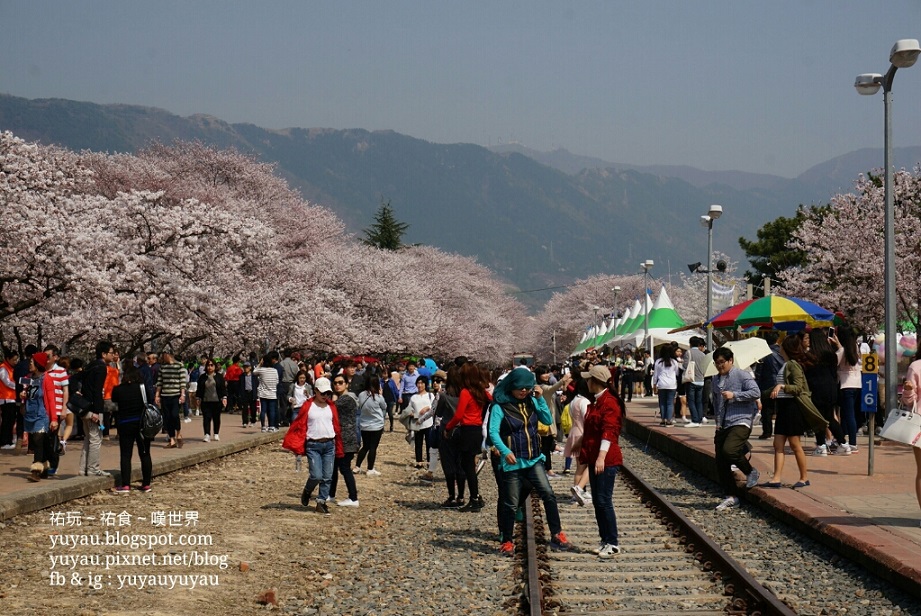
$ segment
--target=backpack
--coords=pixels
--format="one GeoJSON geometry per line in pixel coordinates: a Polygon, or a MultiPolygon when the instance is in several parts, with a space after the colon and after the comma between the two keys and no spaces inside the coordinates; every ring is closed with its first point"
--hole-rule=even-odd
{"type": "Polygon", "coordinates": [[[146,392],[146,388],[142,383],[141,389],[145,407],[141,417],[141,433],[146,440],[153,440],[159,435],[163,428],[163,418],[160,409],[155,405],[147,402],[146,392]]]}

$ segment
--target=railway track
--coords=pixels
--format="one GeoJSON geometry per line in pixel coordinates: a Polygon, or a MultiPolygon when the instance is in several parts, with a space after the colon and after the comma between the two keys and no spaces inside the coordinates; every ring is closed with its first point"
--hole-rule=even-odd
{"type": "Polygon", "coordinates": [[[548,547],[549,535],[544,525],[541,500],[532,495],[531,507],[526,507],[523,533],[525,544],[523,570],[526,576],[521,613],[533,615],[577,614],[622,615],[659,613],[704,614],[724,613],[733,614],[791,615],[795,613],[757,582],[735,561],[643,480],[623,466],[613,494],[622,554],[603,560],[592,551],[599,542],[592,506],[576,507],[561,503],[560,512],[564,530],[576,548],[569,552],[552,552],[548,547]]]}

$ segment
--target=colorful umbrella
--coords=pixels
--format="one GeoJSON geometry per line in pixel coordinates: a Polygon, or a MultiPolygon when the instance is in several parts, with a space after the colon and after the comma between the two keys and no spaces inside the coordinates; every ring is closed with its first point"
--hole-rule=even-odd
{"type": "Polygon", "coordinates": [[[799,330],[807,326],[830,327],[834,318],[833,313],[811,302],[797,298],[789,298],[772,295],[765,297],[752,299],[732,307],[712,318],[707,324],[715,328],[746,327],[752,326],[769,327],[786,330],[799,330]]]}

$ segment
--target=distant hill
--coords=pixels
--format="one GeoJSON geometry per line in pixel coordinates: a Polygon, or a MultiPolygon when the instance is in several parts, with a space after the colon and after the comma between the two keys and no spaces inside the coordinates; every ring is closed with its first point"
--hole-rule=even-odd
{"type": "MultiPolygon", "coordinates": [[[[471,144],[437,144],[389,131],[306,129],[269,130],[250,124],[231,124],[207,115],[181,117],[159,109],[122,105],[101,105],[57,99],[34,100],[0,94],[0,130],[9,130],[25,139],[57,144],[76,150],[134,152],[153,141],[196,140],[257,155],[261,160],[277,163],[278,171],[307,198],[334,209],[356,234],[368,226],[381,199],[390,200],[398,218],[411,224],[405,240],[473,256],[524,291],[554,286],[597,273],[637,273],[640,260],[655,259],[654,275],[662,276],[684,270],[687,263],[706,259],[706,234],[697,221],[712,202],[724,205],[725,214],[714,228],[714,247],[740,260],[743,256],[736,242],[739,236],[753,237],[757,228],[778,216],[792,214],[798,204],[827,199],[831,191],[822,192],[823,176],[831,183],[848,174],[841,164],[825,177],[817,166],[803,180],[737,172],[707,172],[685,167],[646,167],[612,164],[558,150],[543,157],[532,151],[495,151],[471,144]]],[[[522,299],[533,308],[549,298],[549,292],[522,294],[522,299]]]]}

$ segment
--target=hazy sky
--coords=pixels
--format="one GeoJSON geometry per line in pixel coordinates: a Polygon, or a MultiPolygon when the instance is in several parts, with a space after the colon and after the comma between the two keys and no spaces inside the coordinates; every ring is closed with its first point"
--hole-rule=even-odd
{"type": "MultiPolygon", "coordinates": [[[[709,170],[733,169],[795,176],[815,164],[859,148],[883,146],[883,96],[861,97],[852,86],[857,73],[887,71],[890,47],[900,38],[921,38],[921,0],[799,0],[527,1],[293,1],[177,2],[0,0],[0,92],[31,98],[55,97],[96,102],[153,105],[184,116],[199,113],[270,128],[313,127],[388,129],[436,142],[466,142],[487,145],[513,141],[544,151],[558,147],[616,162],[640,164],[685,164],[709,170]]],[[[921,65],[899,71],[894,84],[894,146],[921,145],[921,65]]]]}

